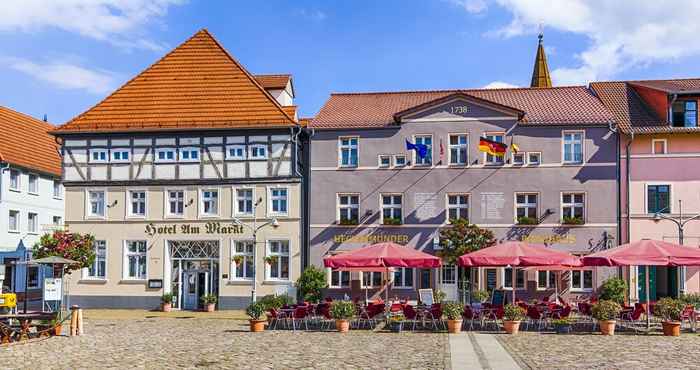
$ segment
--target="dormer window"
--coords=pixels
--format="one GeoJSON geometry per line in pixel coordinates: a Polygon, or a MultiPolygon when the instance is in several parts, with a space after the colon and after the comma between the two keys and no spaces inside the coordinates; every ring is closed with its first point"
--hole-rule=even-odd
{"type": "Polygon", "coordinates": [[[672,105],[672,115],[671,113],[672,125],[674,127],[697,127],[697,101],[691,101],[677,100],[672,105]]]}

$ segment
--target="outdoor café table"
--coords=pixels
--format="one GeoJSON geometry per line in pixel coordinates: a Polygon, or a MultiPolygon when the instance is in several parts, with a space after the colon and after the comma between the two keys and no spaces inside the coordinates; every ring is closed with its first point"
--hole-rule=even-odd
{"type": "Polygon", "coordinates": [[[693,333],[697,331],[697,327],[698,319],[700,316],[700,309],[695,309],[692,316],[691,317],[691,330],[693,333]]]}
{"type": "MultiPolygon", "coordinates": [[[[20,338],[29,338],[29,331],[32,325],[31,324],[33,320],[51,320],[56,317],[56,313],[20,313],[16,314],[0,315],[0,321],[4,321],[8,322],[11,320],[15,320],[19,321],[20,325],[20,338]]],[[[2,343],[10,340],[6,333],[3,333],[2,343]]]]}

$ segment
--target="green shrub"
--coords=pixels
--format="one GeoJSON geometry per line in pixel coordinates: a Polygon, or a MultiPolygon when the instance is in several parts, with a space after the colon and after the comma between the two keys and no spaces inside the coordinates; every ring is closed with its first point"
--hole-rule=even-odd
{"type": "Polygon", "coordinates": [[[446,293],[439,289],[435,291],[434,298],[434,302],[436,303],[440,303],[445,300],[446,296],[446,293]]]}
{"type": "Polygon", "coordinates": [[[601,300],[592,306],[592,315],[596,320],[602,321],[617,320],[622,309],[621,305],[614,301],[610,300],[601,300]]]}
{"type": "Polygon", "coordinates": [[[568,326],[572,324],[572,320],[568,318],[559,318],[561,319],[556,319],[551,321],[551,323],[555,326],[568,326]]]}
{"type": "Polygon", "coordinates": [[[449,320],[460,320],[462,316],[463,310],[464,312],[464,307],[461,303],[457,302],[447,302],[442,305],[442,312],[445,317],[449,320]]]}
{"type": "Polygon", "coordinates": [[[521,321],[525,316],[526,311],[522,307],[515,305],[511,304],[507,304],[504,308],[504,312],[503,319],[507,321],[521,321]]]}
{"type": "Polygon", "coordinates": [[[260,301],[252,303],[247,307],[246,312],[246,314],[253,320],[260,320],[266,310],[264,306],[260,301]]]}
{"type": "Polygon", "coordinates": [[[582,217],[574,217],[564,216],[562,220],[562,224],[569,225],[583,225],[584,223],[584,221],[582,217]]]}
{"type": "Polygon", "coordinates": [[[359,224],[358,220],[354,219],[341,219],[339,222],[340,225],[346,225],[348,226],[357,225],[359,224]]]}
{"type": "Polygon", "coordinates": [[[339,320],[346,320],[355,317],[356,308],[354,303],[350,301],[332,301],[330,308],[330,314],[334,319],[339,320]]]}
{"type": "Polygon", "coordinates": [[[172,304],[174,300],[175,295],[172,293],[164,293],[161,297],[161,303],[166,304],[172,304]]]}
{"type": "Polygon", "coordinates": [[[698,293],[688,293],[681,295],[680,300],[685,303],[685,304],[694,306],[696,309],[700,308],[700,294],[698,293]]]}
{"type": "Polygon", "coordinates": [[[311,265],[304,270],[296,282],[295,286],[299,289],[300,294],[303,301],[307,301],[313,303],[318,303],[322,297],[322,290],[328,286],[325,270],[322,270],[313,265],[311,265]]]}
{"type": "Polygon", "coordinates": [[[402,222],[401,218],[396,218],[386,217],[384,218],[383,219],[383,224],[386,225],[401,225],[402,223],[402,222]]]}
{"type": "Polygon", "coordinates": [[[203,304],[216,304],[216,303],[218,299],[216,295],[212,294],[207,294],[202,296],[201,295],[200,299],[203,304]]]}
{"type": "Polygon", "coordinates": [[[537,219],[533,217],[518,217],[517,220],[517,224],[522,225],[536,225],[539,223],[537,219]]]}
{"type": "Polygon", "coordinates": [[[477,301],[482,303],[487,301],[489,299],[490,295],[488,291],[484,290],[477,290],[472,293],[472,298],[477,301]]]}
{"type": "Polygon", "coordinates": [[[263,305],[265,311],[272,309],[278,309],[286,305],[291,305],[295,303],[295,300],[291,297],[287,295],[267,295],[256,300],[263,305]]]}
{"type": "Polygon", "coordinates": [[[686,304],[682,300],[669,297],[666,297],[659,300],[654,307],[654,314],[660,317],[665,321],[680,321],[682,312],[684,309],[686,304]]]}
{"type": "Polygon", "coordinates": [[[600,300],[611,300],[623,306],[625,298],[625,294],[627,290],[627,284],[624,279],[615,277],[606,280],[602,285],[600,289],[600,300]]]}

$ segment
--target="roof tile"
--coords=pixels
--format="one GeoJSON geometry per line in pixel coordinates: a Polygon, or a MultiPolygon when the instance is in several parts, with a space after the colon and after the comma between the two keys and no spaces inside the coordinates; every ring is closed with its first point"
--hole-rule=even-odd
{"type": "Polygon", "coordinates": [[[61,177],[61,160],[55,138],[47,132],[56,128],[53,125],[7,108],[0,106],[0,132],[4,133],[0,137],[0,161],[61,177]]]}

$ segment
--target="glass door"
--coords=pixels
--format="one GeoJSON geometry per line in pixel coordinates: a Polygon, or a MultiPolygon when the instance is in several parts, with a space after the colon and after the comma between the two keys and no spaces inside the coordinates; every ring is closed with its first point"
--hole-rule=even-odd
{"type": "Polygon", "coordinates": [[[439,289],[446,294],[445,300],[450,301],[458,301],[457,272],[457,267],[454,265],[443,265],[441,268],[441,279],[439,289]]]}

